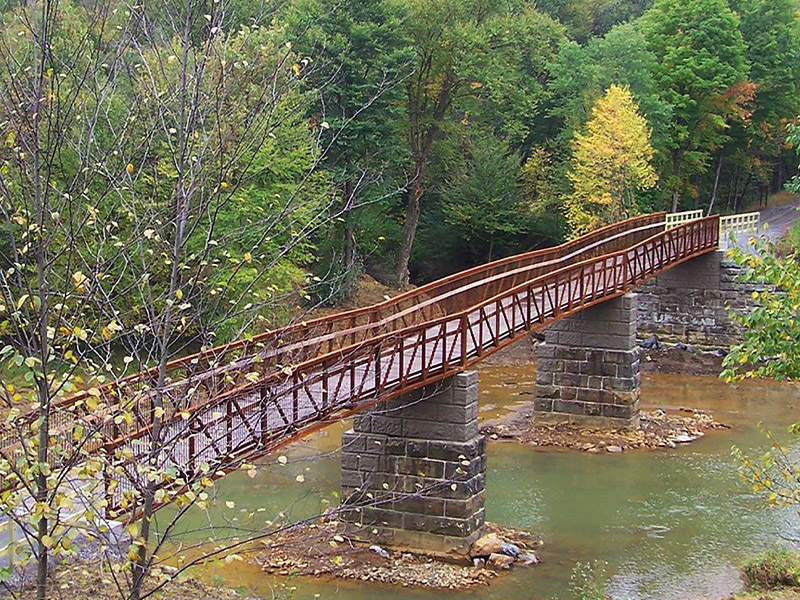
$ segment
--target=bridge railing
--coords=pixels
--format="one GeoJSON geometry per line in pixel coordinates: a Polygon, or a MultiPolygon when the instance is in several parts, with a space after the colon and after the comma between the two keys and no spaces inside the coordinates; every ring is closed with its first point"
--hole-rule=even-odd
{"type": "MultiPolygon", "coordinates": [[[[214,468],[234,468],[238,456],[249,460],[288,442],[307,428],[327,422],[333,413],[351,412],[453,375],[524,335],[599,302],[624,294],[660,271],[717,248],[719,241],[719,216],[682,223],[622,250],[559,267],[487,298],[459,312],[383,334],[299,364],[288,373],[274,372],[258,382],[247,384],[190,407],[188,419],[175,418],[162,426],[166,442],[165,459],[181,463],[189,478],[195,465],[206,463],[214,468]]],[[[118,438],[109,444],[108,450],[125,450],[129,458],[130,481],[135,482],[137,465],[148,454],[138,440],[149,436],[149,427],[118,438]]],[[[126,497],[137,484],[118,480],[110,504],[124,511],[134,498],[126,497]]]]}
{"type": "Polygon", "coordinates": [[[666,228],[669,229],[677,226],[683,223],[703,218],[703,210],[691,210],[675,213],[669,213],[666,217],[666,228]]]}
{"type": "Polygon", "coordinates": [[[760,212],[747,213],[720,217],[720,239],[721,245],[726,247],[729,244],[731,235],[751,234],[755,235],[759,232],[760,222],[760,212]]]}
{"type": "MultiPolygon", "coordinates": [[[[125,378],[92,391],[85,391],[56,402],[51,417],[51,430],[69,432],[82,418],[101,423],[104,439],[115,439],[129,431],[139,431],[152,422],[153,396],[160,392],[168,417],[181,412],[186,406],[217,397],[256,378],[262,378],[322,354],[328,354],[365,341],[379,335],[456,312],[551,270],[563,262],[612,252],[649,237],[664,228],[665,212],[637,217],[599,229],[583,237],[558,246],[503,259],[462,272],[410,291],[374,306],[349,311],[290,326],[168,363],[168,385],[156,392],[156,369],[125,378]],[[132,422],[115,422],[114,417],[123,411],[133,414],[132,422]],[[88,406],[98,401],[102,409],[89,411],[88,406]]],[[[0,450],[15,445],[39,416],[32,413],[18,419],[14,425],[16,432],[0,424],[0,450]]]]}

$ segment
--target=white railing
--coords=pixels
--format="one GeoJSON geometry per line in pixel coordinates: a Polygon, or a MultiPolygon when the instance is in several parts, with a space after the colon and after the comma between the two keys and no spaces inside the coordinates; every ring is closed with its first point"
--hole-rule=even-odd
{"type": "Polygon", "coordinates": [[[727,246],[729,242],[730,235],[751,234],[757,234],[759,231],[760,217],[760,213],[756,212],[720,217],[720,244],[727,246]]]}
{"type": "Polygon", "coordinates": [[[692,210],[681,212],[668,214],[666,220],[666,228],[669,229],[673,228],[683,223],[703,218],[703,210],[692,210]]]}

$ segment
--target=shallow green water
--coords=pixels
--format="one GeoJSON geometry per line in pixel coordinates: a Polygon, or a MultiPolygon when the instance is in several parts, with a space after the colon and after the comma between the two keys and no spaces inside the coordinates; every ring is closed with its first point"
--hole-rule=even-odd
{"type": "MultiPolygon", "coordinates": [[[[467,593],[434,593],[337,582],[296,579],[289,581],[265,577],[254,568],[238,563],[214,569],[215,581],[269,597],[276,585],[296,586],[293,597],[362,600],[388,594],[397,599],[473,598],[546,600],[555,597],[568,598],[568,581],[575,562],[607,561],[611,596],[616,600],[691,600],[719,598],[739,588],[736,567],[747,556],[799,528],[790,512],[766,508],[760,498],[750,495],[740,482],[730,451],[733,444],[754,451],[767,443],[756,422],[780,433],[795,419],[800,400],[797,387],[765,383],[729,386],[716,379],[657,375],[646,378],[641,392],[644,406],[671,409],[685,406],[713,411],[717,419],[734,426],[730,431],[714,432],[695,443],[672,451],[632,453],[616,456],[538,450],[509,443],[492,443],[488,448],[487,519],[506,525],[533,530],[547,542],[540,552],[543,564],[531,569],[518,569],[486,588],[467,593]]],[[[253,480],[242,473],[231,474],[218,484],[216,507],[209,515],[193,514],[185,527],[207,537],[209,519],[217,526],[259,526],[266,520],[295,520],[318,514],[328,503],[338,503],[339,471],[338,443],[345,426],[340,424],[284,452],[289,464],[262,468],[253,480]],[[237,504],[232,510],[223,504],[230,499],[237,504]],[[295,480],[302,473],[305,483],[295,480]]],[[[495,414],[518,402],[531,400],[532,374],[527,368],[486,368],[481,375],[481,401],[485,415],[495,414]]]]}

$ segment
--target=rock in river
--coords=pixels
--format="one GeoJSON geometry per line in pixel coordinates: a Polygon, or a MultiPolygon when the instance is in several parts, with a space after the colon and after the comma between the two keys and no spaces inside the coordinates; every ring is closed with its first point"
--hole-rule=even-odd
{"type": "Polygon", "coordinates": [[[489,533],[476,540],[472,545],[469,553],[470,557],[487,557],[493,554],[500,554],[504,543],[496,533],[489,533]]]}
{"type": "Polygon", "coordinates": [[[489,556],[487,563],[488,567],[498,570],[508,570],[514,562],[514,558],[505,554],[494,553],[489,556]]]}
{"type": "Polygon", "coordinates": [[[503,542],[502,541],[501,546],[500,553],[510,556],[515,559],[520,555],[520,548],[516,545],[511,543],[503,542]]]}

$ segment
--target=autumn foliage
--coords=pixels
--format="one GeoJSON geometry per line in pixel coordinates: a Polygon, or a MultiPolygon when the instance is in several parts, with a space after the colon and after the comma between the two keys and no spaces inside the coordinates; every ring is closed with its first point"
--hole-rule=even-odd
{"type": "Polygon", "coordinates": [[[651,164],[654,152],[650,142],[650,133],[646,121],[639,112],[639,108],[627,86],[611,85],[603,96],[596,103],[584,132],[577,132],[572,145],[573,155],[572,167],[569,175],[574,191],[567,199],[566,206],[567,217],[575,237],[605,224],[617,221],[640,212],[636,202],[636,191],[652,188],[657,183],[657,175],[651,164]]]}

